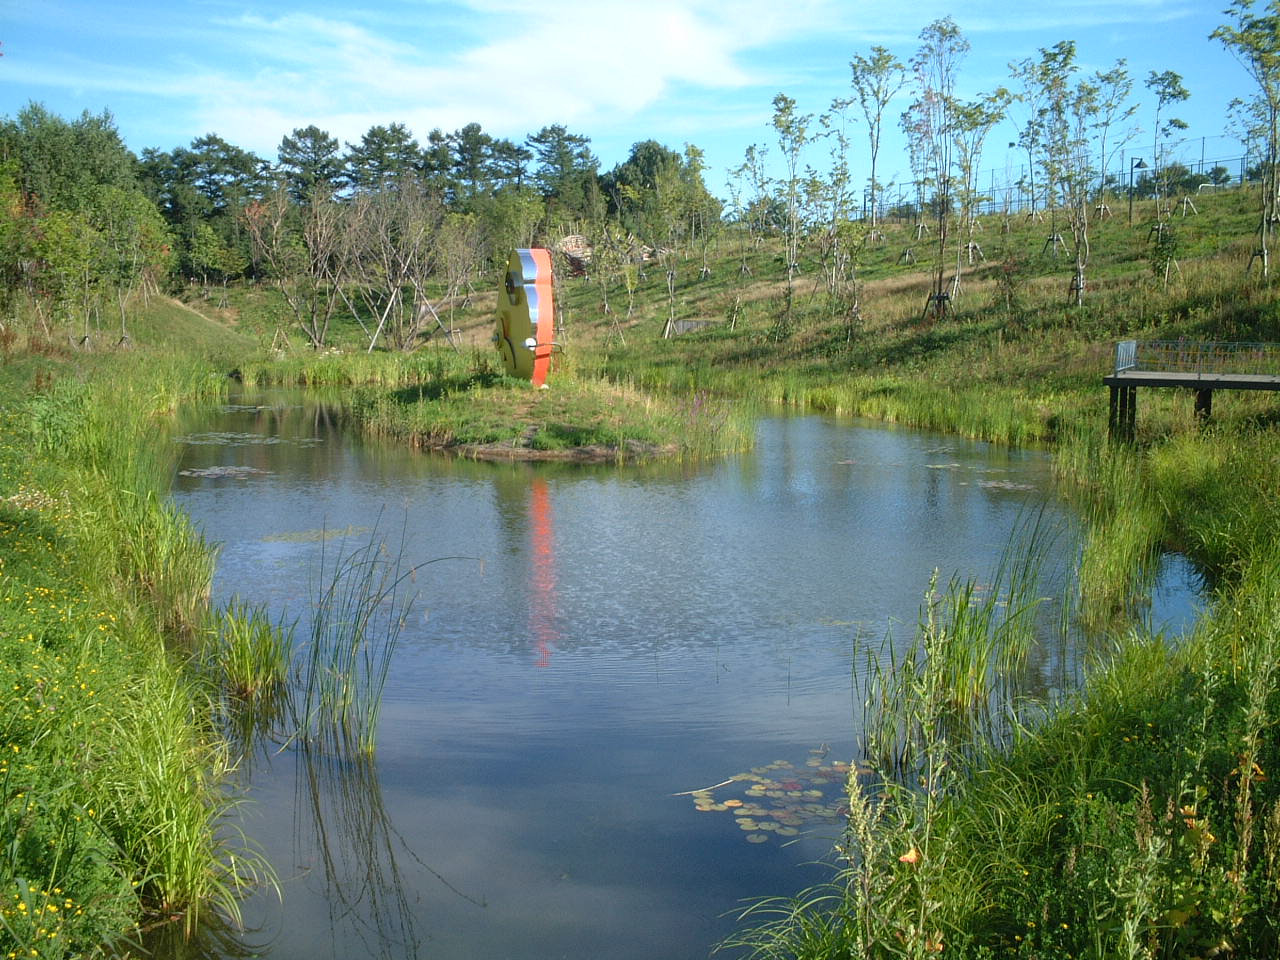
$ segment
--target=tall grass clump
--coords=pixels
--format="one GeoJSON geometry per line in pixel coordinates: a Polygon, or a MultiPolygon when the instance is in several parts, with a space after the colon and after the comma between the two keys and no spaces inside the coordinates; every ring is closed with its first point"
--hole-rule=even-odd
{"type": "Polygon", "coordinates": [[[220,613],[206,640],[203,653],[209,672],[216,677],[219,686],[241,700],[255,702],[268,700],[282,691],[287,683],[292,650],[292,628],[280,623],[273,623],[263,606],[251,607],[242,601],[232,600],[220,613]]]}
{"type": "Polygon", "coordinates": [[[1139,599],[1147,595],[1153,583],[1166,530],[1166,509],[1152,493],[1144,475],[1143,453],[1125,444],[1114,444],[1096,434],[1085,434],[1060,447],[1055,466],[1083,515],[1085,532],[1079,562],[1080,614],[1089,630],[1095,632],[1132,616],[1139,599]]]}
{"type": "Polygon", "coordinates": [[[342,540],[335,558],[322,554],[307,638],[298,651],[294,688],[290,705],[295,736],[307,744],[344,753],[373,754],[383,690],[404,621],[414,597],[406,592],[416,570],[401,567],[402,552],[392,556],[375,531],[368,543],[348,550],[342,540]]]}
{"type": "Polygon", "coordinates": [[[81,548],[99,575],[112,578],[124,589],[135,591],[159,620],[160,634],[193,637],[206,610],[213,569],[213,552],[194,528],[165,498],[176,468],[178,449],[166,439],[177,396],[206,401],[224,396],[225,384],[199,364],[137,360],[127,374],[116,368],[105,368],[90,381],[62,376],[30,400],[31,440],[53,460],[77,476],[81,548]]]}
{"type": "Polygon", "coordinates": [[[390,388],[417,386],[495,373],[499,363],[495,351],[474,349],[464,352],[440,348],[432,348],[409,353],[380,351],[371,353],[363,350],[310,352],[287,357],[246,359],[236,367],[236,376],[249,386],[278,385],[282,386],[341,387],[368,385],[390,388]]]}
{"type": "Polygon", "coordinates": [[[207,722],[209,708],[202,692],[172,672],[158,671],[123,694],[123,701],[108,725],[109,737],[100,747],[112,755],[100,782],[102,821],[132,865],[144,905],[154,913],[180,918],[188,934],[194,931],[204,909],[239,922],[239,900],[246,889],[273,880],[269,866],[248,847],[244,838],[227,832],[227,821],[236,801],[227,787],[231,768],[225,744],[207,722]]]}

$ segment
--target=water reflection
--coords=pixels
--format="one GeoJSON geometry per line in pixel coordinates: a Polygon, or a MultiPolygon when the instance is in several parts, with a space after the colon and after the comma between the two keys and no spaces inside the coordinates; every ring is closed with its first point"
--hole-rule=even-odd
{"type": "Polygon", "coordinates": [[[534,476],[529,486],[529,502],[533,594],[530,606],[530,625],[537,655],[535,666],[541,668],[549,667],[554,644],[559,638],[557,623],[556,580],[554,558],[554,535],[551,506],[547,480],[540,476],[534,476]]]}
{"type": "Polygon", "coordinates": [[[338,756],[307,742],[300,742],[292,752],[297,766],[295,773],[295,864],[304,871],[318,871],[321,882],[320,893],[328,909],[328,923],[332,941],[356,940],[363,956],[417,958],[421,944],[411,901],[397,859],[409,850],[387,816],[374,757],[361,751],[338,756]]]}
{"type": "MultiPolygon", "coordinates": [[[[174,496],[211,538],[223,544],[213,590],[220,601],[236,593],[289,619],[309,617],[307,580],[324,550],[313,531],[369,528],[383,510],[406,518],[407,567],[445,556],[477,557],[481,563],[423,566],[415,587],[421,599],[407,621],[387,684],[375,756],[357,763],[291,752],[255,761],[244,829],[261,843],[283,877],[284,906],[262,896],[249,905],[252,923],[276,933],[265,953],[275,960],[348,953],[439,958],[601,956],[616,960],[701,957],[733,927],[728,914],[742,898],[795,891],[826,874],[808,865],[829,855],[837,824],[750,845],[732,816],[710,817],[672,795],[759,767],[805,769],[814,744],[830,744],[826,766],[856,758],[862,706],[858,682],[867,644],[909,635],[933,570],[981,577],[995,564],[1022,516],[1046,500],[1046,523],[1070,523],[1054,504],[1048,459],[1040,454],[818,417],[765,419],[752,454],[714,463],[636,467],[479,463],[426,455],[347,436],[303,403],[271,403],[192,424],[190,435],[261,433],[275,443],[188,444],[174,496]]],[[[1039,649],[1029,664],[1030,681],[1056,687],[1072,654],[1066,647],[1039,649]]],[[[1056,571],[1070,563],[1070,547],[1051,559],[1056,571]]]]}

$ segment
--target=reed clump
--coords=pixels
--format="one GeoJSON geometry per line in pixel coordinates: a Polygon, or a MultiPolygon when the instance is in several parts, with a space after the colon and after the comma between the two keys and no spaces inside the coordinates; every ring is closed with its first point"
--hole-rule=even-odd
{"type": "Polygon", "coordinates": [[[368,543],[350,548],[341,540],[336,556],[323,556],[316,575],[315,599],[305,642],[300,645],[289,703],[293,736],[313,748],[343,754],[373,755],[383,690],[402,628],[414,596],[408,591],[417,568],[403,568],[401,551],[393,555],[375,532],[368,543]]]}
{"type": "Polygon", "coordinates": [[[214,625],[209,629],[202,654],[209,671],[220,688],[243,701],[251,703],[261,703],[281,694],[287,682],[292,654],[292,627],[271,620],[263,606],[253,606],[234,598],[219,614],[214,625]]]}

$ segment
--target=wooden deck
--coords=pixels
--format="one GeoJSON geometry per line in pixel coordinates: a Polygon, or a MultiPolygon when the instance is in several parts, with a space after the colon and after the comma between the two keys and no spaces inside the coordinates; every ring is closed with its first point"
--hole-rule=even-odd
{"type": "Polygon", "coordinates": [[[1229,389],[1240,390],[1261,390],[1280,391],[1280,376],[1261,374],[1193,373],[1185,371],[1154,371],[1129,369],[1104,376],[1104,384],[1114,387],[1130,386],[1167,387],[1181,387],[1199,390],[1229,389]]]}
{"type": "Polygon", "coordinates": [[[1222,368],[1234,365],[1274,368],[1280,355],[1280,344],[1209,344],[1124,341],[1116,345],[1116,369],[1102,380],[1110,388],[1109,425],[1112,436],[1132,440],[1136,427],[1137,387],[1185,388],[1195,391],[1195,413],[1202,419],[1208,419],[1212,411],[1213,390],[1251,390],[1280,391],[1280,374],[1269,372],[1236,372],[1222,368]]]}

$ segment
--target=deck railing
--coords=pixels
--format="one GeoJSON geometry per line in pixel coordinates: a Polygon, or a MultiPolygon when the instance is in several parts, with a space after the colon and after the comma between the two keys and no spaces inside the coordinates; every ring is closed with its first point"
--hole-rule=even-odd
{"type": "Polygon", "coordinates": [[[1267,343],[1175,341],[1141,341],[1129,340],[1116,343],[1115,372],[1133,371],[1280,375],[1280,344],[1267,343]]]}

